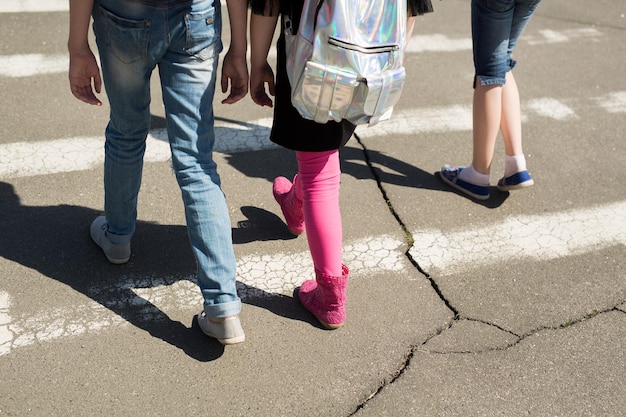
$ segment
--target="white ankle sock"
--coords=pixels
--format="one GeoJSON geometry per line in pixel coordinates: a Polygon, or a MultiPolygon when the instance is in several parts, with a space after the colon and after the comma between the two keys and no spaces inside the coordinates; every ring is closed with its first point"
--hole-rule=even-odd
{"type": "Polygon", "coordinates": [[[515,155],[513,156],[505,155],[505,168],[504,177],[508,177],[516,173],[526,170],[526,164],[525,157],[522,153],[521,155],[515,155]]]}
{"type": "Polygon", "coordinates": [[[477,185],[485,186],[483,185],[489,185],[490,181],[489,178],[489,174],[484,174],[480,173],[473,168],[473,165],[470,165],[463,169],[459,175],[459,178],[464,181],[477,185]]]}

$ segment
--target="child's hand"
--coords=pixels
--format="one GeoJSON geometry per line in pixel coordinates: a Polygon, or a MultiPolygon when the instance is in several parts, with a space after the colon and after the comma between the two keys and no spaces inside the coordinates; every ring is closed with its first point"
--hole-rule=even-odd
{"type": "Polygon", "coordinates": [[[91,50],[88,49],[83,51],[75,52],[70,53],[69,79],[71,91],[74,96],[80,100],[86,103],[99,106],[102,105],[101,101],[95,96],[94,91],[100,94],[102,84],[99,67],[91,50]]]}
{"type": "Polygon", "coordinates": [[[275,96],[275,84],[273,71],[269,63],[265,62],[265,64],[259,68],[255,69],[252,69],[250,76],[250,92],[252,100],[258,105],[263,106],[273,107],[272,99],[268,96],[265,90],[265,84],[267,83],[270,96],[275,96]]]}
{"type": "Polygon", "coordinates": [[[226,93],[230,83],[230,94],[221,102],[224,104],[231,104],[235,103],[244,97],[248,91],[248,84],[249,78],[247,65],[245,55],[238,56],[233,54],[232,55],[230,49],[224,57],[222,69],[221,84],[222,93],[226,93]]]}

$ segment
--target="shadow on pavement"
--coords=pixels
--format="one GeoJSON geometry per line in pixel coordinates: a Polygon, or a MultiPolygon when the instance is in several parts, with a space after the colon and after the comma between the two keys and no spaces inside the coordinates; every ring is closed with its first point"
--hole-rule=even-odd
{"type": "MultiPolygon", "coordinates": [[[[367,149],[358,139],[352,138],[347,147],[342,148],[340,152],[342,173],[361,180],[376,180],[379,186],[384,189],[385,185],[394,185],[403,187],[416,188],[444,192],[451,192],[467,198],[468,197],[445,185],[438,177],[438,172],[432,173],[423,170],[418,167],[387,155],[381,152],[367,149]]],[[[261,151],[241,152],[226,154],[227,163],[247,177],[265,179],[271,184],[276,176],[285,176],[291,178],[297,171],[297,165],[294,152],[287,149],[281,148],[261,151]]],[[[508,192],[504,193],[492,187],[490,198],[484,202],[468,198],[473,202],[488,208],[498,208],[509,196],[508,192]]],[[[266,191],[271,194],[271,185],[266,191]]]]}
{"type": "MultiPolygon", "coordinates": [[[[123,265],[111,265],[89,236],[89,227],[94,218],[102,213],[90,208],[68,205],[46,206],[23,206],[12,185],[0,181],[0,228],[2,235],[0,242],[0,256],[37,271],[45,276],[67,285],[76,291],[85,295],[138,328],[180,349],[196,360],[205,362],[217,359],[223,354],[224,348],[219,342],[204,335],[194,319],[191,331],[183,323],[174,320],[149,301],[139,296],[134,290],[159,285],[170,285],[182,280],[195,281],[196,265],[189,243],[185,226],[163,225],[147,222],[138,222],[132,245],[133,252],[130,261],[123,265]]],[[[292,237],[286,229],[277,228],[278,219],[271,213],[251,207],[241,209],[247,216],[250,224],[233,230],[236,241],[240,243],[257,240],[286,239],[292,237]]],[[[271,294],[238,282],[238,287],[256,296],[243,299],[245,303],[264,308],[278,315],[307,322],[312,322],[306,312],[290,297],[271,294]]],[[[200,312],[201,300],[197,305],[200,312]]]]}

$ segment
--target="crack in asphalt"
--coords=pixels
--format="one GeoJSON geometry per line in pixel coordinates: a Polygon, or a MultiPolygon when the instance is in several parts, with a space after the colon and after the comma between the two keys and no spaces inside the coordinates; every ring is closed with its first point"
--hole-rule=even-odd
{"type": "Polygon", "coordinates": [[[407,249],[404,254],[410,262],[428,281],[439,298],[453,314],[453,318],[429,337],[420,345],[410,345],[398,369],[373,392],[365,399],[359,403],[353,412],[347,416],[353,416],[364,408],[366,404],[399,379],[410,365],[415,354],[419,352],[426,352],[445,355],[450,354],[478,354],[490,352],[507,350],[517,345],[527,338],[543,331],[562,330],[591,319],[599,315],[615,311],[626,314],[620,307],[626,303],[626,299],[620,301],[615,306],[593,311],[580,317],[572,319],[565,323],[554,326],[541,326],[521,335],[496,324],[481,319],[462,316],[449,300],[444,296],[435,279],[420,266],[418,261],[411,256],[410,251],[414,244],[414,239],[412,234],[408,229],[395,209],[384,188],[381,179],[373,165],[369,156],[367,147],[355,132],[354,136],[363,151],[364,159],[373,176],[389,210],[405,234],[407,241],[407,249]],[[424,347],[428,342],[452,328],[454,324],[463,320],[477,322],[495,328],[516,338],[514,342],[501,347],[495,347],[483,350],[463,351],[447,351],[443,352],[431,350],[424,347]]]}
{"type": "Polygon", "coordinates": [[[357,141],[362,148],[365,161],[376,181],[377,185],[388,208],[404,232],[407,239],[407,250],[405,251],[405,255],[411,263],[429,281],[432,287],[439,297],[444,303],[453,313],[456,318],[458,315],[458,310],[446,299],[435,280],[425,271],[413,257],[410,252],[414,244],[414,238],[396,211],[383,186],[380,177],[374,168],[368,154],[368,149],[356,133],[354,135],[357,141]]]}

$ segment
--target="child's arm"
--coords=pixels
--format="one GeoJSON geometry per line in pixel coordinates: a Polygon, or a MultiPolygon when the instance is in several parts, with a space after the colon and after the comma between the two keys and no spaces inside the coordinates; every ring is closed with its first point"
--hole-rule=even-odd
{"type": "Polygon", "coordinates": [[[227,5],[230,24],[231,40],[229,49],[224,58],[222,69],[221,84],[222,93],[226,93],[230,82],[230,94],[221,102],[224,104],[232,104],[238,101],[247,94],[249,78],[246,59],[247,49],[247,38],[246,34],[247,26],[247,0],[227,0],[227,5]]]}
{"type": "Polygon", "coordinates": [[[89,26],[93,5],[93,0],[69,0],[70,12],[70,26],[68,44],[68,50],[70,59],[69,72],[69,79],[71,91],[76,98],[89,104],[98,105],[102,104],[100,100],[96,97],[93,90],[100,94],[102,84],[99,67],[88,43],[88,36],[89,26]]]}
{"type": "Polygon", "coordinates": [[[269,94],[274,97],[275,93],[274,73],[267,60],[269,51],[278,19],[278,14],[272,16],[265,16],[252,13],[250,25],[251,54],[250,93],[253,100],[258,105],[272,107],[272,100],[267,94],[265,90],[265,83],[268,83],[269,94]]]}

